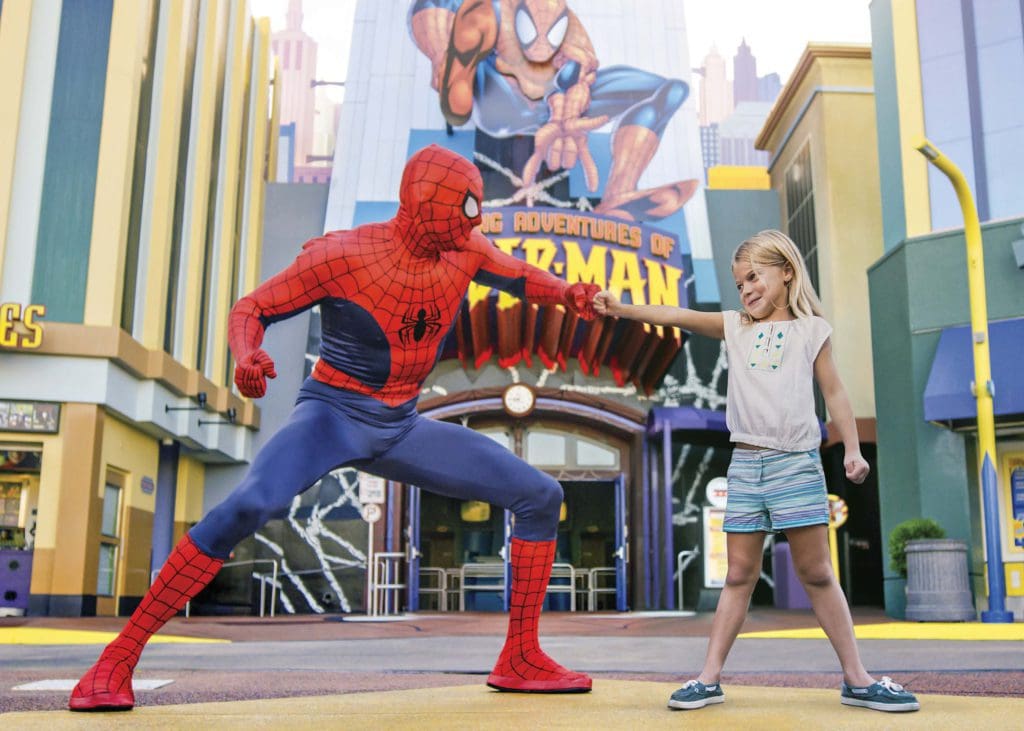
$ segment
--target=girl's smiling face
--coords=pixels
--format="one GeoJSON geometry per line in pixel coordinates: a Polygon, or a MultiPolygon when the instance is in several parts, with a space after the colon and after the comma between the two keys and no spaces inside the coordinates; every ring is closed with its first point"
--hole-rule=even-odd
{"type": "Polygon", "coordinates": [[[789,296],[788,285],[794,274],[789,266],[764,266],[741,260],[733,263],[733,274],[744,310],[755,320],[790,320],[793,316],[788,306],[789,296]]]}

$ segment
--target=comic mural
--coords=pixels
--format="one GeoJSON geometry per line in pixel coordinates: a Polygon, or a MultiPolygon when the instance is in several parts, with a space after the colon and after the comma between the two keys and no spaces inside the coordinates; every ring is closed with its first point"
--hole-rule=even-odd
{"type": "Polygon", "coordinates": [[[472,119],[476,129],[500,140],[524,135],[533,136],[533,151],[515,171],[521,181],[521,198],[530,206],[536,199],[535,186],[543,164],[551,172],[581,167],[590,194],[599,190],[599,170],[590,149],[589,133],[611,124],[610,157],[612,164],[595,211],[627,220],[655,221],[679,211],[698,187],[695,178],[638,191],[638,180],[656,153],[666,125],[688,96],[688,84],[625,65],[602,67],[581,19],[561,0],[503,0],[493,3],[415,0],[409,11],[409,31],[420,51],[431,61],[432,81],[445,120],[455,128],[472,119]]]}
{"type": "MultiPolygon", "coordinates": [[[[710,262],[710,240],[703,197],[699,134],[691,94],[685,39],[677,49],[676,27],[659,29],[654,53],[622,38],[622,3],[551,0],[497,0],[488,3],[451,0],[359,2],[349,84],[332,179],[325,229],[348,228],[391,217],[397,209],[397,173],[408,156],[427,144],[443,145],[474,161],[484,178],[483,231],[498,248],[571,282],[593,282],[630,302],[717,308],[717,287],[697,265],[710,262]],[[655,59],[674,59],[669,68],[658,68],[655,59]]],[[[538,308],[473,282],[432,377],[425,383],[421,403],[456,391],[525,382],[533,387],[600,395],[645,410],[651,405],[691,404],[707,409],[724,409],[725,358],[717,342],[686,339],[682,332],[625,322],[580,323],[553,308],[538,308]]],[[[366,524],[359,520],[354,470],[331,475],[297,498],[287,514],[238,548],[240,557],[289,559],[278,585],[281,612],[346,612],[362,603],[366,524]]],[[[675,444],[672,481],[681,485],[673,499],[677,548],[698,541],[700,505],[707,480],[723,472],[728,455],[718,448],[675,444]]],[[[320,312],[313,308],[307,347],[306,374],[318,355],[320,312]]],[[[649,13],[671,15],[684,39],[681,11],[669,0],[644,4],[649,13]]],[[[241,592],[238,604],[256,602],[257,590],[241,592]]]]}

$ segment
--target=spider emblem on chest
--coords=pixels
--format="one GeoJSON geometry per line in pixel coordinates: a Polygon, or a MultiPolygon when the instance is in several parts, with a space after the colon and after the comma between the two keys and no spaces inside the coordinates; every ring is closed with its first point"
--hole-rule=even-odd
{"type": "Polygon", "coordinates": [[[412,342],[418,342],[428,335],[432,337],[441,330],[441,314],[437,307],[432,305],[428,305],[424,307],[410,309],[402,318],[402,325],[398,331],[399,338],[402,344],[407,346],[412,342]]]}

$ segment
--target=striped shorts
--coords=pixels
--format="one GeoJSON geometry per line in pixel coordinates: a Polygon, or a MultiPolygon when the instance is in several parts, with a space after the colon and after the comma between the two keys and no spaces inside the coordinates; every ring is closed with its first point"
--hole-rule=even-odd
{"type": "Polygon", "coordinates": [[[771,449],[753,450],[735,448],[727,474],[728,494],[723,531],[736,533],[780,531],[787,529],[829,523],[829,508],[823,470],[817,450],[802,452],[785,452],[771,449]]]}

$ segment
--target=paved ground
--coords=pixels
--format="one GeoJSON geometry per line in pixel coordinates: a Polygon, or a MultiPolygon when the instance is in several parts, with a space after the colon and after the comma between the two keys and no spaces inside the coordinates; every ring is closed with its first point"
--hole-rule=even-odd
{"type": "MultiPolygon", "coordinates": [[[[594,694],[556,697],[491,693],[483,684],[504,637],[504,615],[478,613],[421,615],[404,622],[377,623],[338,621],[338,617],[220,618],[174,618],[163,632],[165,636],[229,640],[225,643],[151,643],[135,677],[175,681],[157,690],[137,692],[138,709],[130,714],[79,715],[63,712],[68,691],[19,691],[14,686],[43,679],[76,679],[98,655],[104,636],[73,634],[80,631],[115,632],[124,620],[101,618],[0,618],[0,712],[11,712],[0,723],[4,728],[98,727],[143,723],[148,727],[241,726],[333,727],[360,728],[474,728],[506,726],[511,720],[524,726],[597,728],[678,725],[684,714],[665,709],[667,695],[700,667],[712,615],[680,616],[549,613],[541,620],[544,648],[566,665],[595,674],[594,694]]],[[[866,728],[893,726],[896,718],[838,705],[839,666],[826,640],[774,636],[817,626],[810,612],[759,610],[752,613],[743,631],[762,635],[738,639],[723,679],[729,701],[725,705],[684,715],[708,727],[790,728],[802,725],[866,728]]],[[[924,712],[899,717],[899,727],[959,728],[1014,727],[1024,715],[1024,633],[1015,624],[1009,639],[862,639],[859,644],[869,670],[893,676],[924,697],[924,712]]],[[[898,636],[921,634],[921,628],[962,638],[965,627],[895,626],[879,612],[856,612],[860,634],[898,636]]]]}

